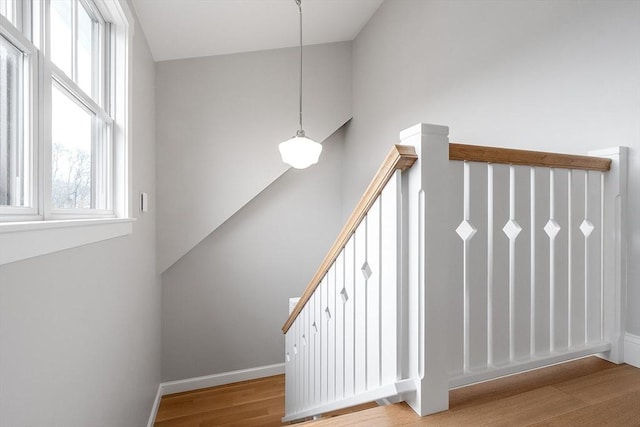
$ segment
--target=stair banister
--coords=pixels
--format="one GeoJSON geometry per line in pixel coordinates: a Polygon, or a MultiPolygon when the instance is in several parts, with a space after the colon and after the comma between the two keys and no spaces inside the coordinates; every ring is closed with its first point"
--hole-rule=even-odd
{"type": "Polygon", "coordinates": [[[337,238],[314,275],[308,284],[294,309],[290,314],[282,329],[283,333],[287,332],[304,306],[320,283],[330,266],[334,263],[340,252],[363,219],[396,170],[404,171],[412,166],[417,159],[414,148],[409,146],[394,145],[383,162],[339,234],[337,238]]]}
{"type": "Polygon", "coordinates": [[[302,419],[360,404],[394,398],[415,389],[414,381],[403,376],[401,348],[405,312],[402,302],[404,273],[401,266],[403,248],[402,217],[405,210],[402,205],[403,171],[411,167],[417,159],[414,148],[396,144],[391,150],[333,245],[294,308],[282,329],[285,334],[285,353],[286,393],[284,422],[302,419]]]}
{"type": "Polygon", "coordinates": [[[524,150],[462,144],[458,143],[449,143],[449,160],[456,161],[468,161],[490,163],[497,163],[511,165],[518,165],[538,167],[552,167],[566,169],[572,169],[589,170],[605,172],[610,170],[612,161],[610,158],[606,158],[590,156],[574,155],[546,152],[524,150]]]}
{"type": "MultiPolygon", "coordinates": [[[[410,377],[415,379],[417,392],[405,396],[406,401],[420,416],[448,409],[448,389],[592,354],[599,354],[616,363],[622,363],[626,281],[626,148],[622,147],[592,152],[585,156],[448,143],[446,127],[421,124],[401,132],[401,144],[415,146],[419,160],[408,173],[408,219],[409,331],[408,348],[410,377]],[[600,292],[590,283],[581,314],[579,300],[573,308],[571,300],[573,294],[580,296],[581,288],[587,286],[571,275],[571,265],[556,274],[569,274],[569,278],[558,277],[557,292],[570,293],[555,304],[556,313],[547,314],[547,332],[551,331],[552,341],[548,349],[532,348],[527,356],[515,352],[513,340],[522,324],[514,305],[519,303],[513,292],[520,298],[529,278],[520,272],[510,296],[508,324],[511,337],[506,339],[512,355],[493,364],[490,348],[486,366],[467,365],[469,351],[482,352],[482,342],[473,336],[482,325],[473,323],[468,310],[478,311],[478,303],[466,288],[459,301],[456,296],[464,275],[475,274],[475,289],[491,285],[482,281],[482,268],[466,272],[473,264],[452,268],[452,261],[473,255],[462,250],[461,236],[473,241],[476,256],[498,242],[487,242],[487,219],[492,225],[494,239],[507,241],[507,252],[495,252],[494,265],[517,265],[523,258],[515,259],[513,242],[518,234],[508,227],[509,215],[504,221],[484,202],[485,214],[478,216],[479,200],[488,197],[515,216],[513,197],[519,198],[516,209],[523,209],[528,201],[512,187],[528,181],[530,172],[533,180],[536,175],[551,177],[551,187],[539,184],[526,209],[534,210],[535,203],[555,198],[570,204],[562,213],[570,218],[559,218],[563,239],[588,239],[579,226],[582,219],[571,219],[571,203],[578,212],[581,205],[590,211],[601,210],[593,216],[598,222],[592,225],[600,240],[590,239],[589,253],[601,260],[601,276],[588,279],[599,282],[600,292]],[[450,316],[453,311],[465,313],[465,343],[457,344],[459,338],[452,330],[458,318],[450,316]],[[468,206],[474,206],[475,229],[458,230],[459,225],[469,218],[468,206]],[[586,325],[594,315],[601,317],[601,338],[591,337],[594,327],[586,325]],[[583,342],[572,342],[572,335],[577,328],[591,329],[583,342]],[[573,190],[570,182],[553,189],[553,175],[578,182],[573,190]],[[562,333],[562,328],[569,328],[563,335],[569,339],[554,349],[553,332],[562,333]],[[483,170],[495,170],[495,179],[503,182],[486,181],[490,175],[471,175],[467,172],[483,170]],[[452,367],[452,360],[464,360],[464,374],[459,376],[452,367]],[[469,186],[484,191],[463,195],[463,187],[469,186]],[[483,194],[496,191],[506,186],[507,193],[483,194]],[[580,178],[585,186],[588,178],[589,189],[580,190],[580,178]],[[591,311],[587,320],[587,303],[591,311]],[[464,204],[463,197],[471,197],[464,204]],[[599,307],[591,307],[598,300],[599,307]]],[[[580,259],[587,248],[564,246],[569,254],[549,252],[554,245],[545,226],[549,217],[539,212],[537,223],[525,226],[524,233],[543,233],[537,245],[546,251],[541,259],[530,258],[532,264],[551,259],[555,264],[559,260],[580,259]]],[[[496,323],[495,311],[503,301],[493,299],[488,291],[486,310],[496,323]]],[[[539,292],[550,287],[548,275],[538,279],[539,292]]],[[[543,313],[531,313],[531,322],[546,324],[543,313]]],[[[495,335],[493,345],[504,337],[495,335]]]]}
{"type": "Polygon", "coordinates": [[[583,156],[448,143],[448,127],[420,124],[401,132],[399,145],[393,148],[283,327],[286,336],[287,406],[284,422],[379,399],[404,400],[421,416],[448,409],[449,389],[598,353],[616,364],[622,362],[626,295],[626,173],[627,149],[621,146],[583,156]],[[350,389],[326,372],[348,372],[336,355],[350,347],[350,389]],[[343,343],[331,345],[330,333],[337,335],[332,316],[353,321],[343,343]],[[371,249],[379,261],[370,282],[367,253],[369,232],[376,243],[371,249]],[[340,311],[338,290],[344,285],[343,303],[349,300],[350,312],[340,311]],[[356,269],[350,279],[339,277],[346,270],[347,258],[356,269]],[[314,330],[319,332],[310,349],[305,346],[314,330]],[[392,348],[392,358],[383,362],[383,349],[392,348]]]}

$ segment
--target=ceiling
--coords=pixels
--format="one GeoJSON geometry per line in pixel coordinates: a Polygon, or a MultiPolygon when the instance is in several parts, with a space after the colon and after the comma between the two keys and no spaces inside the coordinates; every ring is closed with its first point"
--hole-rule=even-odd
{"type": "MultiPolygon", "coordinates": [[[[296,46],[299,42],[298,9],[294,0],[132,0],[135,9],[155,60],[159,61],[271,49],[296,46]]],[[[302,0],[304,45],[353,40],[384,0],[302,0]]]]}

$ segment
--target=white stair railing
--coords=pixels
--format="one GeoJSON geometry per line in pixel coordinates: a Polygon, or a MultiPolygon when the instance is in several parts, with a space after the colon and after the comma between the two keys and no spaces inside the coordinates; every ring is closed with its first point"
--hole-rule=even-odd
{"type": "Polygon", "coordinates": [[[568,168],[467,161],[451,162],[452,172],[449,187],[453,196],[450,207],[458,222],[451,246],[450,271],[452,305],[448,313],[448,368],[451,386],[458,386],[585,355],[610,351],[613,343],[606,331],[605,314],[615,305],[606,305],[603,296],[608,293],[603,267],[607,253],[606,223],[618,193],[605,187],[616,175],[617,161],[612,172],[588,163],[594,160],[586,157],[584,165],[572,165],[568,168]]]}
{"type": "Polygon", "coordinates": [[[626,149],[622,147],[591,153],[602,157],[576,156],[450,144],[447,127],[421,124],[400,133],[402,147],[413,147],[418,160],[405,173],[395,172],[384,190],[369,193],[371,210],[344,228],[351,230],[324,262],[286,324],[286,422],[361,403],[388,398],[405,400],[420,416],[448,409],[448,389],[596,353],[620,364],[624,321],[626,250],[626,149]]]}
{"type": "Polygon", "coordinates": [[[401,169],[410,167],[405,158],[415,161],[414,151],[395,146],[351,217],[330,253],[294,310],[295,318],[283,328],[286,334],[286,415],[284,421],[304,418],[354,405],[393,397],[411,387],[413,382],[401,382],[402,297],[401,244],[402,239],[401,218],[403,213],[401,196],[402,176],[401,169]]]}

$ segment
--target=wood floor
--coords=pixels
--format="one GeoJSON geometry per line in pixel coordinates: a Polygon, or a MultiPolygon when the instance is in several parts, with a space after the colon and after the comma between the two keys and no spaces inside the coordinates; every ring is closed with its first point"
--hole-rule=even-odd
{"type": "MultiPolygon", "coordinates": [[[[625,365],[615,365],[595,357],[592,357],[450,391],[450,411],[420,418],[404,403],[381,407],[367,405],[352,412],[298,425],[317,427],[334,426],[507,426],[591,426],[640,427],[640,369],[625,365]]],[[[251,426],[280,426],[284,410],[284,376],[275,376],[262,379],[166,396],[162,398],[155,425],[161,427],[251,426]]]]}

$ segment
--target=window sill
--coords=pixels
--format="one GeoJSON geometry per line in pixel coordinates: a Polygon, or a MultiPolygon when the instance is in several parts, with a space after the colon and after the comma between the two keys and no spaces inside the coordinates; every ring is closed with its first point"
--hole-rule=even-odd
{"type": "Polygon", "coordinates": [[[39,256],[105,240],[132,234],[134,218],[120,219],[104,219],[58,220],[8,223],[0,223],[0,265],[39,256]]]}

